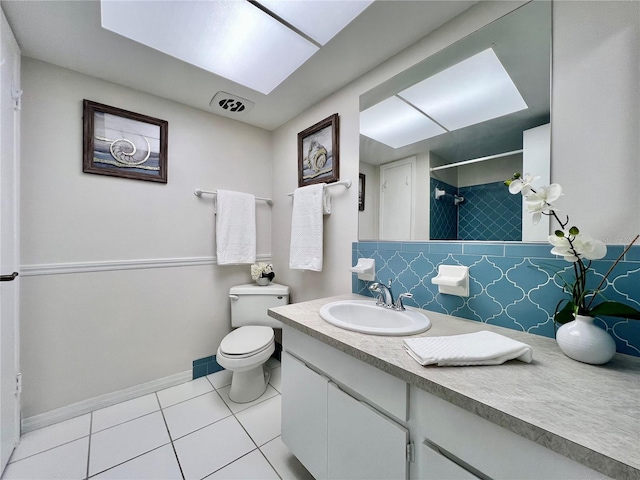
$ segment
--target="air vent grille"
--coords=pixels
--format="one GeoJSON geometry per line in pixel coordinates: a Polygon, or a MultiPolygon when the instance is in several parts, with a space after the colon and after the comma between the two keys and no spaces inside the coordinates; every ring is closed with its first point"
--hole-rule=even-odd
{"type": "Polygon", "coordinates": [[[223,113],[229,115],[240,115],[248,113],[253,107],[255,103],[251,101],[226,92],[220,91],[212,98],[210,105],[211,108],[219,113],[223,113]]]}

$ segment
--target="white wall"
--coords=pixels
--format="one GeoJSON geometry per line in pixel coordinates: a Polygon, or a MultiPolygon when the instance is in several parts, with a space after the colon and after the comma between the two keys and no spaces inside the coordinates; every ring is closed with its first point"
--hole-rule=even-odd
{"type": "MultiPolygon", "coordinates": [[[[340,114],[340,179],[351,179],[356,186],[359,170],[359,96],[367,91],[517,7],[525,2],[491,2],[475,6],[420,41],[274,131],[273,142],[273,196],[278,199],[297,188],[297,133],[336,112],[340,114]]],[[[291,299],[297,302],[351,291],[351,243],[358,240],[357,187],[342,192],[341,187],[332,188],[333,202],[333,213],[325,219],[325,265],[322,273],[296,271],[288,269],[290,238],[291,200],[274,204],[273,215],[274,226],[272,240],[274,265],[283,283],[290,285],[292,290],[291,299]]]]}
{"type": "Polygon", "coordinates": [[[565,195],[558,203],[563,212],[570,215],[572,225],[576,225],[583,231],[612,244],[628,243],[640,230],[640,190],[637,186],[640,179],[640,56],[637,49],[640,44],[640,2],[599,1],[569,2],[560,1],[553,4],[553,66],[552,125],[551,142],[552,148],[551,179],[562,185],[565,195]]]}
{"type": "MultiPolygon", "coordinates": [[[[22,157],[22,260],[23,264],[21,338],[23,383],[23,418],[63,406],[191,369],[191,361],[214,354],[223,336],[231,330],[227,291],[232,284],[251,282],[249,266],[223,267],[213,266],[215,221],[211,196],[199,198],[192,193],[195,188],[239,190],[270,198],[271,154],[270,132],[34,60],[23,58],[22,157]],[[168,120],[168,184],[162,184],[82,173],[82,99],[91,100],[168,120]],[[29,275],[30,266],[45,272],[48,267],[69,268],[80,262],[100,267],[110,262],[146,260],[204,260],[205,265],[50,275],[29,275]]],[[[271,208],[258,203],[258,254],[271,254],[271,208]]]]}
{"type": "Polygon", "coordinates": [[[380,191],[379,179],[380,175],[379,170],[379,166],[366,163],[360,161],[359,172],[365,174],[365,210],[358,212],[358,235],[361,240],[373,240],[378,239],[379,233],[379,189],[380,191]]]}

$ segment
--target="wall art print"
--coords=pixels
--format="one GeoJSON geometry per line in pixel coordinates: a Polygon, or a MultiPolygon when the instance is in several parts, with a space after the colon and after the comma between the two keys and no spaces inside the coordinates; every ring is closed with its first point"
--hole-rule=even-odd
{"type": "Polygon", "coordinates": [[[339,180],[339,117],[337,113],[298,133],[298,187],[321,183],[331,183],[339,180]]]}
{"type": "Polygon", "coordinates": [[[90,101],[85,99],[83,103],[84,119],[83,172],[133,179],[167,183],[167,148],[168,122],[159,119],[90,101]]]}

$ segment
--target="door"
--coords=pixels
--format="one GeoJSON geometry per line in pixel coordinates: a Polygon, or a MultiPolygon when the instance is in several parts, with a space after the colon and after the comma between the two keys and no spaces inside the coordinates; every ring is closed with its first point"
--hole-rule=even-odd
{"type": "Polygon", "coordinates": [[[414,193],[416,165],[416,157],[412,157],[386,164],[380,167],[380,219],[379,226],[380,230],[379,240],[405,240],[414,238],[415,204],[414,193]]]}
{"type": "Polygon", "coordinates": [[[345,393],[335,383],[329,383],[328,402],[328,474],[330,479],[395,480],[404,480],[408,478],[408,465],[407,452],[409,441],[408,430],[382,414],[367,404],[345,393]]]}
{"type": "Polygon", "coordinates": [[[18,107],[19,95],[20,53],[3,12],[0,27],[1,64],[0,69],[0,276],[0,342],[0,471],[3,470],[19,438],[19,394],[17,390],[18,358],[18,337],[19,277],[14,275],[19,265],[19,204],[18,200],[19,176],[19,111],[18,107]]]}
{"type": "Polygon", "coordinates": [[[290,450],[303,464],[316,479],[327,479],[327,391],[328,379],[309,369],[307,365],[283,350],[282,355],[282,440],[290,450]]]}

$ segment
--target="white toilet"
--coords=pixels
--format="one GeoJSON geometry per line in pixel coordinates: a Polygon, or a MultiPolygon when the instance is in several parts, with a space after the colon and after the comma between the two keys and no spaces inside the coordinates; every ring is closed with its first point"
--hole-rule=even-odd
{"type": "Polygon", "coordinates": [[[233,372],[229,399],[240,404],[250,402],[261,396],[266,390],[271,372],[263,366],[275,350],[275,336],[273,328],[282,328],[282,323],[268,316],[267,309],[288,304],[289,298],[289,287],[273,283],[263,287],[254,283],[235,286],[230,289],[229,296],[231,304],[231,327],[239,327],[224,337],[217,351],[216,360],[219,365],[233,372]]]}

